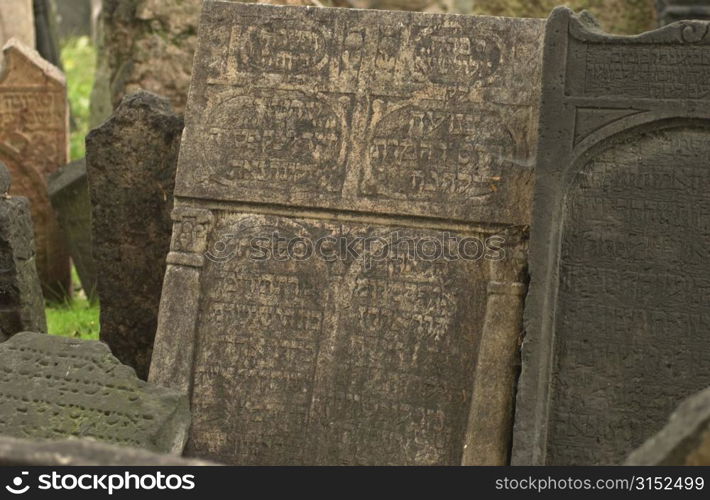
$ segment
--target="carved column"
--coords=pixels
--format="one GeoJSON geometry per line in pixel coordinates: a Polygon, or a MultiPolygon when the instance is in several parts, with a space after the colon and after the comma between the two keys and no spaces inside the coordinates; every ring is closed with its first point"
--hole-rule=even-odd
{"type": "Polygon", "coordinates": [[[172,217],[174,223],[171,250],[167,258],[167,265],[163,290],[181,290],[183,300],[179,302],[166,300],[164,296],[161,302],[155,345],[149,379],[151,382],[185,391],[189,396],[191,389],[190,383],[195,341],[195,332],[200,296],[200,274],[205,262],[208,235],[214,220],[212,213],[205,209],[196,209],[182,206],[174,209],[172,217]]]}

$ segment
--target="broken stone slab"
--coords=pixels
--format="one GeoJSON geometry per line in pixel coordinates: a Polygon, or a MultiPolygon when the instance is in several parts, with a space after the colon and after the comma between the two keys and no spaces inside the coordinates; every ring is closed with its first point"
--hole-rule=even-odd
{"type": "Polygon", "coordinates": [[[88,299],[93,302],[98,298],[97,291],[97,277],[92,250],[92,240],[91,205],[85,159],[81,159],[68,164],[50,176],[48,183],[49,196],[56,212],[68,246],[72,260],[76,268],[84,291],[88,299]]]}
{"type": "Polygon", "coordinates": [[[209,466],[220,465],[215,463],[196,459],[189,459],[174,455],[154,453],[143,449],[112,445],[89,439],[76,439],[56,441],[37,441],[0,436],[0,466],[109,466],[162,467],[209,466]]]}
{"type": "Polygon", "coordinates": [[[120,363],[103,343],[25,332],[21,332],[0,345],[0,435],[41,440],[60,440],[70,438],[90,438],[112,444],[141,448],[156,452],[178,454],[183,450],[190,421],[190,415],[186,396],[180,392],[146,383],[137,378],[133,369],[120,363]]]}
{"type": "Polygon", "coordinates": [[[707,196],[710,180],[707,159],[710,155],[710,65],[710,22],[683,21],[633,37],[604,34],[591,16],[560,8],[553,12],[547,24],[543,73],[543,91],[535,185],[535,211],[531,227],[530,256],[531,284],[525,307],[526,332],[518,387],[512,463],[516,465],[617,465],[661,427],[680,401],[710,385],[710,351],[707,347],[710,258],[710,201],[707,196]]]}
{"type": "Polygon", "coordinates": [[[71,287],[69,254],[55,213],[51,205],[47,191],[47,177],[68,162],[68,108],[64,74],[46,61],[35,51],[13,38],[3,48],[4,58],[0,81],[0,161],[7,165],[13,177],[12,195],[27,197],[30,202],[37,254],[37,268],[46,299],[60,299],[65,297],[71,287]]]}
{"type": "Polygon", "coordinates": [[[624,465],[641,466],[710,466],[710,387],[690,397],[681,403],[671,415],[665,427],[631,454],[626,461],[624,465]]]}
{"type": "Polygon", "coordinates": [[[0,163],[0,343],[19,332],[29,330],[44,332],[47,330],[43,296],[35,265],[35,252],[33,231],[28,201],[24,198],[7,196],[11,186],[10,174],[4,164],[0,163]]]}
{"type": "Polygon", "coordinates": [[[239,465],[388,464],[407,465],[503,464],[507,462],[525,280],[526,252],[538,107],[543,20],[258,5],[205,1],[177,176],[173,229],[150,379],[190,393],[194,419],[186,454],[239,465]],[[451,241],[470,243],[471,254],[446,257],[430,252],[455,250],[451,241]],[[308,254],[309,243],[329,254],[308,254]]]}
{"type": "Polygon", "coordinates": [[[125,98],[111,118],[89,133],[86,140],[86,164],[92,208],[92,238],[94,262],[98,273],[98,292],[101,302],[101,338],[122,362],[133,367],[142,379],[147,378],[155,334],[166,259],[169,250],[175,173],[183,122],[182,117],[174,114],[168,100],[147,92],[140,92],[125,98]]]}

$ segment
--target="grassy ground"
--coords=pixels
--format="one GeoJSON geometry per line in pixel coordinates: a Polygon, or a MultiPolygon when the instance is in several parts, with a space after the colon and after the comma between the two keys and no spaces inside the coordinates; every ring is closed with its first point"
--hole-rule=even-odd
{"type": "Polygon", "coordinates": [[[99,333],[99,303],[90,303],[83,292],[75,269],[72,269],[72,275],[73,287],[76,292],[70,301],[62,303],[47,303],[46,310],[48,333],[55,335],[87,339],[98,339],[99,333]]]}
{"type": "MultiPolygon", "coordinates": [[[[68,97],[72,113],[71,148],[71,160],[78,159],[85,155],[85,137],[89,130],[89,111],[90,95],[94,79],[96,52],[88,36],[69,39],[63,44],[61,55],[67,79],[68,97]]],[[[97,339],[99,332],[99,304],[91,304],[81,290],[78,278],[75,271],[73,273],[74,289],[79,290],[70,301],[63,303],[48,303],[46,309],[49,334],[88,339],[97,339]]]]}
{"type": "Polygon", "coordinates": [[[96,51],[88,36],[67,39],[64,44],[61,51],[61,55],[67,80],[67,87],[72,116],[71,147],[71,160],[82,158],[85,154],[85,137],[89,130],[89,118],[90,96],[94,80],[96,65],[96,51]]]}
{"type": "Polygon", "coordinates": [[[70,303],[49,305],[46,309],[48,328],[48,333],[61,336],[88,339],[98,339],[99,333],[99,309],[98,305],[93,305],[85,298],[74,298],[70,303]]]}

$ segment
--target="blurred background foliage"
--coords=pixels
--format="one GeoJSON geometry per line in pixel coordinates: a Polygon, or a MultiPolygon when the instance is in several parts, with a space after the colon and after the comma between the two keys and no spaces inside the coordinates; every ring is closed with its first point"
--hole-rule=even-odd
{"type": "Polygon", "coordinates": [[[67,79],[67,89],[72,118],[72,126],[70,142],[70,159],[75,160],[84,157],[85,153],[84,141],[89,129],[90,96],[94,81],[96,62],[96,51],[89,36],[71,37],[63,43],[61,50],[61,57],[67,79]]]}

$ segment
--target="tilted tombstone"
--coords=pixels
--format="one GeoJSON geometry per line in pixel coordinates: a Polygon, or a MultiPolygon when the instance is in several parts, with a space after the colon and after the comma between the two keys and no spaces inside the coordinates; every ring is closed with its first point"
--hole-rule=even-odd
{"type": "Polygon", "coordinates": [[[97,277],[92,250],[92,242],[91,205],[85,159],[81,159],[68,164],[50,176],[48,183],[49,196],[55,210],[69,248],[70,254],[85,293],[90,300],[94,301],[97,297],[97,277]]]}
{"type": "Polygon", "coordinates": [[[526,334],[516,410],[513,462],[519,464],[618,464],[652,432],[659,429],[679,401],[710,384],[710,350],[706,349],[710,316],[706,305],[710,292],[710,199],[706,196],[710,183],[710,38],[706,21],[686,21],[634,37],[610,36],[600,31],[589,16],[561,8],[552,13],[546,31],[540,135],[530,253],[531,288],[526,303],[526,334]]]}
{"type": "Polygon", "coordinates": [[[47,330],[42,292],[35,265],[35,251],[30,211],[27,199],[7,196],[11,183],[10,175],[4,164],[0,163],[0,342],[3,342],[16,333],[30,329],[43,332],[47,330]]]}
{"type": "MultiPolygon", "coordinates": [[[[193,459],[186,459],[175,455],[154,453],[144,449],[113,445],[89,439],[71,439],[56,441],[38,441],[0,436],[0,466],[101,466],[162,467],[186,467],[219,465],[214,463],[193,459]]],[[[171,486],[176,483],[171,482],[171,486]]]]}
{"type": "Polygon", "coordinates": [[[697,20],[706,20],[710,19],[710,3],[706,0],[656,0],[659,26],[664,26],[680,20],[696,19],[697,20]]]}
{"type": "Polygon", "coordinates": [[[531,157],[534,153],[543,20],[535,20],[255,5],[205,1],[177,174],[173,232],[150,380],[189,391],[195,416],[186,453],[234,464],[501,464],[507,461],[524,277],[526,237],[531,208],[531,157]]]}
{"type": "Polygon", "coordinates": [[[38,53],[13,39],[6,44],[3,50],[4,58],[2,71],[0,75],[0,161],[7,165],[13,177],[13,188],[11,194],[28,198],[30,202],[37,252],[37,268],[47,298],[61,298],[70,288],[70,265],[68,252],[58,222],[47,193],[47,177],[68,161],[68,109],[64,76],[59,70],[40,57],[38,53]]]}
{"type": "Polygon", "coordinates": [[[123,363],[133,367],[142,379],[147,378],[156,329],[166,257],[170,247],[171,213],[180,136],[183,128],[183,120],[173,112],[167,100],[146,91],[126,97],[111,118],[89,133],[86,140],[86,161],[92,210],[92,242],[95,265],[98,270],[98,294],[101,302],[100,337],[123,363]]]}
{"type": "Polygon", "coordinates": [[[27,439],[58,440],[73,438],[89,438],[113,444],[142,448],[156,452],[180,454],[184,446],[190,419],[187,399],[185,395],[177,391],[147,383],[137,378],[133,369],[120,363],[103,343],[27,332],[21,332],[0,345],[0,435],[27,439]]]}

